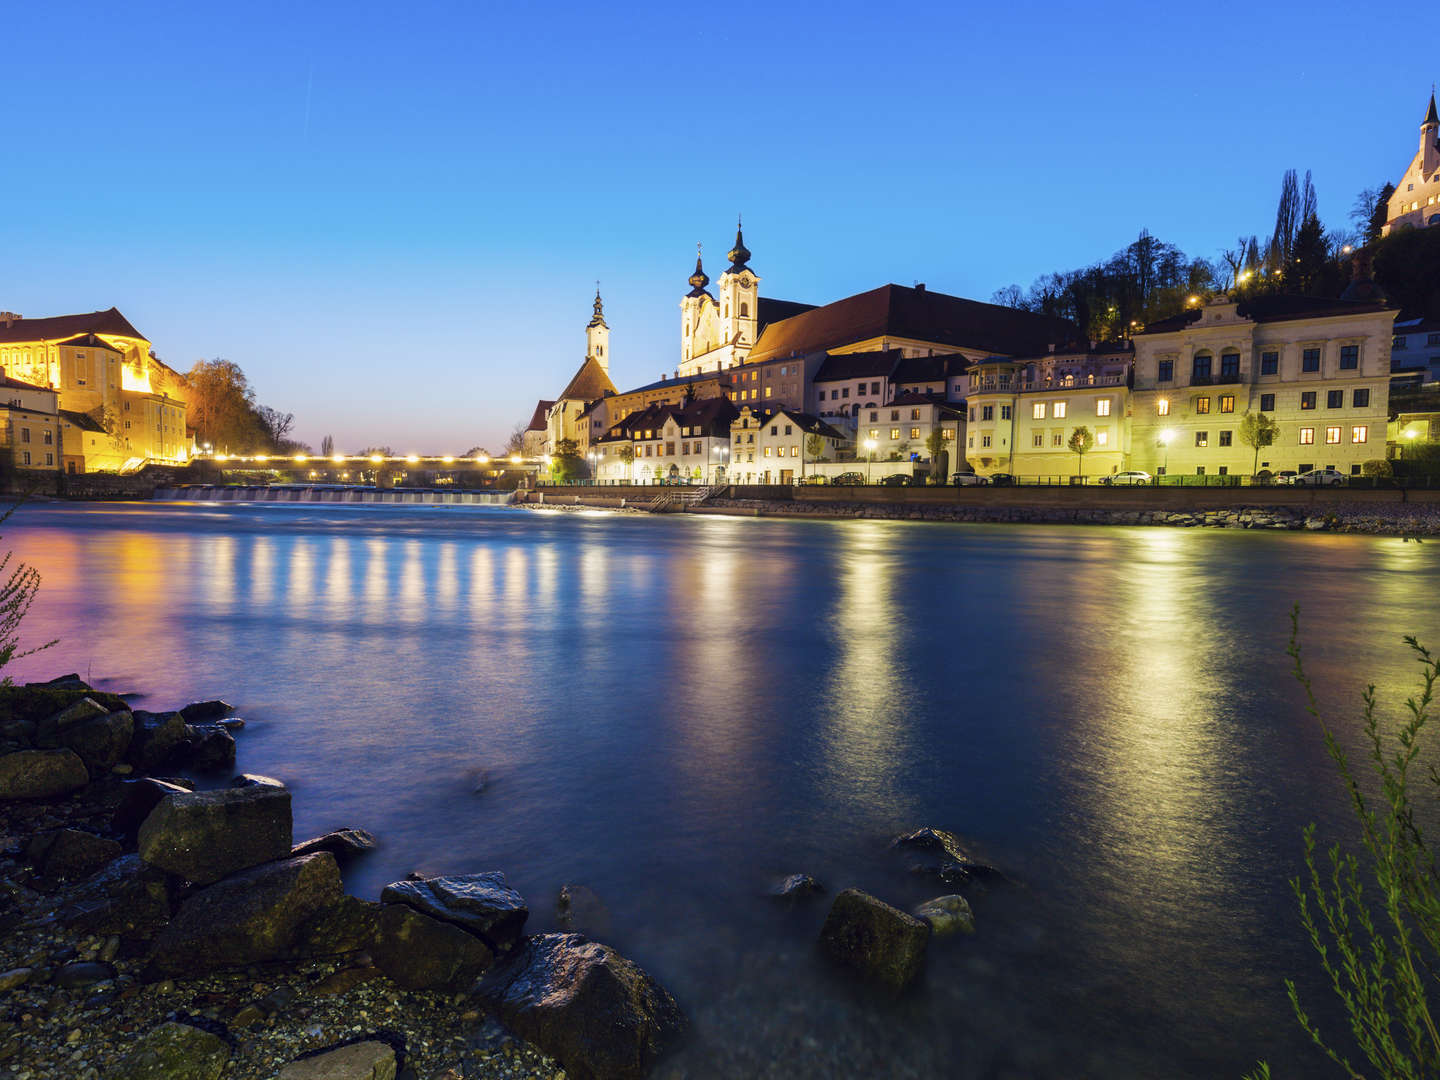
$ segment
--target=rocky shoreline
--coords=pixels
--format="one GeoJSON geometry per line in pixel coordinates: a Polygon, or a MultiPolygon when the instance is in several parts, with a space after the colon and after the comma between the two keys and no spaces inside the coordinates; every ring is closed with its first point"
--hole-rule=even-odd
{"type": "Polygon", "coordinates": [[[0,1075],[15,1080],[63,1077],[129,1080],[261,1080],[434,1080],[644,1077],[683,1032],[687,1022],[671,995],[630,960],[579,933],[524,934],[529,907],[499,871],[398,880],[373,901],[344,895],[338,866],[376,843],[362,829],[346,829],[296,844],[291,833],[291,792],[271,778],[243,773],[224,787],[199,791],[186,776],[232,774],[240,721],[223,702],[202,702],[168,713],[148,713],[69,676],[48,683],[0,688],[0,1075]]]}

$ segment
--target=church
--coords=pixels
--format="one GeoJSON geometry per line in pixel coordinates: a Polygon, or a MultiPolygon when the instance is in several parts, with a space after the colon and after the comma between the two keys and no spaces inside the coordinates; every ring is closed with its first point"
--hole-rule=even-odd
{"type": "Polygon", "coordinates": [[[1440,223],[1440,115],[1433,90],[1427,112],[1420,128],[1419,147],[1406,171],[1397,183],[1388,203],[1386,220],[1380,235],[1387,236],[1396,230],[1426,227],[1440,223]]]}

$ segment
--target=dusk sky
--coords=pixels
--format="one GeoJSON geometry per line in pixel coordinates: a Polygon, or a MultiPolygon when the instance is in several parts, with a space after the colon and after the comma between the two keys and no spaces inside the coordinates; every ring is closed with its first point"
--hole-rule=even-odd
{"type": "Polygon", "coordinates": [[[820,304],[893,281],[986,300],[997,288],[1107,257],[1145,228],[1193,255],[1213,257],[1241,233],[1269,231],[1284,169],[1312,170],[1326,226],[1345,228],[1357,191],[1398,178],[1414,152],[1432,79],[1421,34],[1349,4],[888,4],[544,5],[291,3],[9,5],[5,15],[4,274],[0,308],[35,317],[118,306],[176,369],[219,355],[242,365],[262,402],[296,414],[295,436],[314,445],[331,432],[340,450],[385,443],[404,453],[497,449],[538,398],[556,396],[580,362],[597,277],[612,330],[612,377],[623,390],[671,372],[679,359],[679,303],[700,240],[717,278],[740,211],[763,295],[820,304]]]}

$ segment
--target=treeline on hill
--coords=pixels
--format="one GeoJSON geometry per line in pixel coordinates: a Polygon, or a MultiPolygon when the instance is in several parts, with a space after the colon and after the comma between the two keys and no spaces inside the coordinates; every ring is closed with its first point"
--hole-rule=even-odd
{"type": "Polygon", "coordinates": [[[1373,276],[1395,306],[1414,317],[1440,318],[1440,228],[1402,231],[1380,238],[1393,185],[1361,191],[1349,216],[1353,228],[1327,229],[1319,219],[1315,189],[1308,170],[1302,182],[1293,168],[1284,174],[1273,227],[1263,236],[1243,233],[1214,259],[1194,257],[1142,230],[1138,238],[1105,261],[1081,269],[1045,274],[1026,291],[1014,284],[996,292],[991,302],[1071,319],[1096,341],[1125,338],[1146,324],[1178,314],[1188,305],[1225,291],[1241,298],[1272,294],[1338,297],[1352,279],[1354,255],[1359,248],[1369,260],[1373,276]]]}
{"type": "Polygon", "coordinates": [[[243,370],[234,362],[217,358],[196,363],[185,376],[188,383],[187,424],[196,431],[196,443],[202,447],[208,446],[218,453],[272,453],[279,454],[310,453],[310,447],[290,438],[294,416],[257,403],[243,370]]]}

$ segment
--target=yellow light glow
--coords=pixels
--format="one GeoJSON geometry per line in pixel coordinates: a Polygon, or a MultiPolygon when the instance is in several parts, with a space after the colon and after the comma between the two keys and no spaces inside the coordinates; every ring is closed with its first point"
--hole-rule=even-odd
{"type": "Polygon", "coordinates": [[[267,455],[260,454],[262,455],[255,455],[253,461],[261,463],[266,462],[268,459],[267,455]]]}
{"type": "Polygon", "coordinates": [[[333,455],[331,459],[333,463],[339,464],[343,463],[345,459],[342,455],[337,454],[333,455]]]}
{"type": "Polygon", "coordinates": [[[409,463],[418,463],[419,459],[418,455],[409,455],[404,459],[409,463]]]}
{"type": "Polygon", "coordinates": [[[446,455],[441,459],[445,463],[451,463],[455,460],[453,456],[446,455]]]}
{"type": "Polygon", "coordinates": [[[294,461],[302,463],[308,460],[307,455],[303,454],[294,454],[294,461]]]}
{"type": "Polygon", "coordinates": [[[510,460],[512,464],[517,464],[517,465],[522,463],[522,459],[520,455],[516,454],[511,456],[510,460]]]}
{"type": "Polygon", "coordinates": [[[477,464],[484,465],[489,463],[489,459],[488,456],[482,454],[476,456],[475,460],[477,464]]]}
{"type": "Polygon", "coordinates": [[[134,371],[129,364],[121,366],[121,384],[122,390],[149,394],[153,392],[151,386],[148,370],[148,366],[143,367],[138,371],[134,371]]]}
{"type": "Polygon", "coordinates": [[[373,463],[378,464],[383,461],[383,457],[378,454],[371,454],[369,460],[373,463]]]}
{"type": "Polygon", "coordinates": [[[222,462],[227,460],[227,455],[223,453],[217,453],[215,456],[215,460],[218,462],[222,462]]]}
{"type": "Polygon", "coordinates": [[[1175,433],[1173,429],[1165,429],[1159,434],[1160,441],[1167,446],[1173,440],[1175,433]]]}
{"type": "Polygon", "coordinates": [[[1200,298],[1196,295],[1192,295],[1187,299],[1187,303],[1192,304],[1197,304],[1200,302],[1200,298]]]}
{"type": "Polygon", "coordinates": [[[1418,434],[1417,430],[1411,429],[1405,430],[1405,437],[1412,440],[1416,438],[1418,434]]]}

